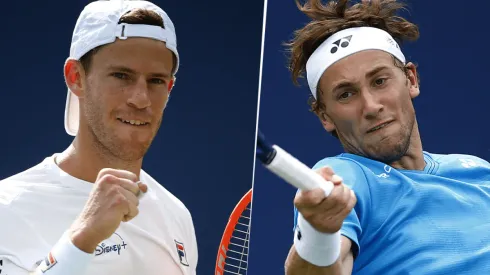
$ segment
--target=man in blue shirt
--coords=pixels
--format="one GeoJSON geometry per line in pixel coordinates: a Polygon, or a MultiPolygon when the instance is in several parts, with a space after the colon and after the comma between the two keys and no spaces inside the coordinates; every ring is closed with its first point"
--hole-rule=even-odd
{"type": "Polygon", "coordinates": [[[295,81],[304,71],[312,94],[311,107],[320,119],[324,128],[339,139],[347,153],[321,160],[314,167],[325,179],[335,184],[332,192],[327,198],[322,189],[298,192],[295,201],[295,228],[294,243],[286,261],[286,273],[290,275],[367,274],[490,274],[490,163],[473,156],[431,154],[423,150],[412,100],[420,94],[416,65],[405,59],[398,42],[418,39],[418,27],[395,14],[403,5],[391,0],[373,0],[350,6],[347,0],[323,4],[319,1],[311,0],[299,8],[312,18],[311,22],[297,32],[289,45],[291,52],[290,67],[295,81]]]}

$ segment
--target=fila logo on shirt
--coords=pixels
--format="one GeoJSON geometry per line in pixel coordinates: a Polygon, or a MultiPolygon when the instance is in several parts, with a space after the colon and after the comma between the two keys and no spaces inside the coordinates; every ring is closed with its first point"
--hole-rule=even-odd
{"type": "Polygon", "coordinates": [[[174,241],[176,245],[177,252],[180,260],[180,263],[185,266],[189,266],[186,256],[186,252],[184,246],[184,244],[175,240],[174,241]]]}
{"type": "Polygon", "coordinates": [[[352,35],[350,35],[342,38],[332,43],[333,46],[330,51],[333,55],[334,54],[338,51],[339,47],[345,48],[348,47],[352,38],[352,35]]]}

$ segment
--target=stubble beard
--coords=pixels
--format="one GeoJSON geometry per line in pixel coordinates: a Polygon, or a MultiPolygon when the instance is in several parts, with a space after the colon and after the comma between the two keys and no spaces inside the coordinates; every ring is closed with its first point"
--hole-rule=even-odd
{"type": "Polygon", "coordinates": [[[409,148],[415,122],[415,115],[413,115],[406,125],[402,127],[395,141],[393,136],[389,136],[380,140],[377,144],[370,144],[366,146],[362,146],[363,148],[359,148],[360,146],[356,146],[347,141],[342,135],[338,135],[346,152],[362,156],[374,160],[390,165],[392,163],[400,160],[404,156],[405,156],[409,148]]]}
{"type": "MultiPolygon", "coordinates": [[[[110,156],[128,162],[139,160],[146,154],[154,138],[154,135],[148,142],[142,143],[126,143],[122,141],[113,133],[109,127],[105,127],[103,121],[104,113],[101,107],[101,101],[96,98],[92,98],[90,91],[87,91],[87,94],[85,98],[85,116],[87,120],[87,124],[93,138],[92,141],[93,145],[98,152],[104,156],[110,156]]],[[[160,126],[162,119],[160,118],[157,128],[157,132],[160,126]]]]}

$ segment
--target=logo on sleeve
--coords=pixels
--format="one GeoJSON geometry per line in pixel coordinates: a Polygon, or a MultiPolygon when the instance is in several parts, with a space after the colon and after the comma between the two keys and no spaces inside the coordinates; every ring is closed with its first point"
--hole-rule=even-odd
{"type": "Polygon", "coordinates": [[[176,246],[177,251],[180,261],[180,262],[182,265],[189,266],[186,256],[186,252],[184,246],[184,244],[175,240],[174,239],[176,246]]]}
{"type": "Polygon", "coordinates": [[[56,258],[53,256],[52,252],[49,252],[48,256],[42,261],[41,262],[39,267],[42,272],[44,273],[58,263],[57,262],[56,258]]]}

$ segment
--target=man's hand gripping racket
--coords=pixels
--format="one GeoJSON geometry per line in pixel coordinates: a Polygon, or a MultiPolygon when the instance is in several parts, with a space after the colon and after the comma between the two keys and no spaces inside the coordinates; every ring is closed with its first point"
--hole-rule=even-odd
{"type": "Polygon", "coordinates": [[[315,172],[307,166],[295,158],[277,145],[271,145],[267,143],[262,133],[259,130],[257,138],[257,150],[256,154],[258,159],[264,164],[264,166],[275,174],[283,179],[290,184],[303,191],[307,191],[319,188],[323,189],[325,193],[325,197],[329,195],[333,188],[332,182],[324,179],[321,175],[315,172]]]}
{"type": "Polygon", "coordinates": [[[356,198],[352,190],[344,184],[342,178],[334,173],[331,168],[325,167],[314,171],[278,146],[268,144],[259,130],[257,140],[257,158],[263,163],[266,168],[287,182],[300,190],[296,195],[294,203],[298,211],[298,216],[294,242],[296,250],[303,259],[318,266],[328,266],[336,261],[340,253],[340,229],[344,220],[353,208],[356,202],[356,198]]]}

